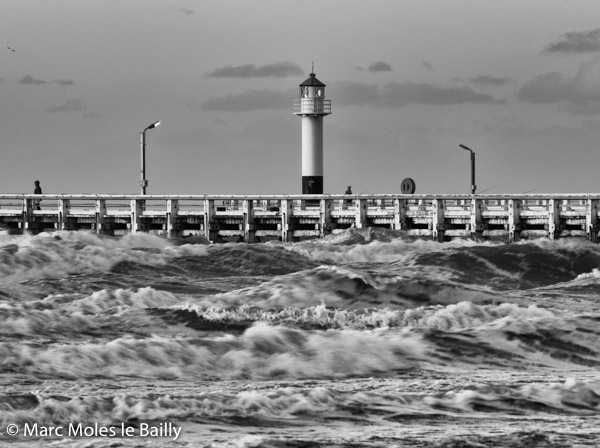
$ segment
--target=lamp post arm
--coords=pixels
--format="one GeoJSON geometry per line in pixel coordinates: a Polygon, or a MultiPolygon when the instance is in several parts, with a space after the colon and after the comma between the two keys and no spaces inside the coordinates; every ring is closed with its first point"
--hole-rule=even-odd
{"type": "Polygon", "coordinates": [[[459,148],[460,147],[463,149],[470,151],[472,154],[473,152],[473,150],[466,146],[462,144],[459,144],[459,148]]]}

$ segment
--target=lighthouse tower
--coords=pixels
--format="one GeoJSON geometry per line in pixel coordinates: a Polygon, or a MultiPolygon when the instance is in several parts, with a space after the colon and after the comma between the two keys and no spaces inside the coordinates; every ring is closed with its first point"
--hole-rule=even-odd
{"type": "Polygon", "coordinates": [[[325,84],[318,80],[315,74],[311,73],[308,79],[300,85],[300,99],[294,101],[293,113],[302,117],[302,194],[323,194],[323,117],[331,113],[331,100],[325,100],[325,84]]]}

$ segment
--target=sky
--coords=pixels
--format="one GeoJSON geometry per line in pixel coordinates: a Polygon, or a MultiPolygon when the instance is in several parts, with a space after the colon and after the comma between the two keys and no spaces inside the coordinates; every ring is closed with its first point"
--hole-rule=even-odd
{"type": "Polygon", "coordinates": [[[476,151],[476,191],[483,193],[600,193],[600,4],[599,0],[203,0],[0,0],[0,193],[31,193],[38,178],[45,193],[139,194],[140,190],[140,134],[146,126],[160,119],[161,125],[146,132],[146,170],[149,194],[301,194],[301,119],[292,114],[292,105],[313,66],[318,79],[326,84],[325,95],[332,103],[332,114],[324,118],[324,193],[343,193],[350,184],[355,194],[399,193],[402,179],[414,178],[417,194],[470,193],[470,155],[458,145],[463,144],[476,151]]]}

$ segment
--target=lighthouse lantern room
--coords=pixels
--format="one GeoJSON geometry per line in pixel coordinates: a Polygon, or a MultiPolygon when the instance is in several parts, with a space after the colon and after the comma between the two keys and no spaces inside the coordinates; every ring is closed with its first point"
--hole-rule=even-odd
{"type": "Polygon", "coordinates": [[[302,117],[302,194],[323,194],[323,117],[331,113],[331,100],[325,100],[325,84],[318,80],[315,74],[311,73],[308,79],[300,85],[300,99],[294,101],[294,114],[302,117]]]}

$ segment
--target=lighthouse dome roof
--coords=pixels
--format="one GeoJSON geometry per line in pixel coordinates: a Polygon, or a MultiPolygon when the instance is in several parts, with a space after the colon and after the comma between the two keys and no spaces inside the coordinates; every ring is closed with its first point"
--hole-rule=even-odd
{"type": "Polygon", "coordinates": [[[316,77],[315,73],[310,73],[309,78],[299,85],[302,86],[316,86],[323,87],[326,85],[325,84],[318,80],[316,77]]]}

